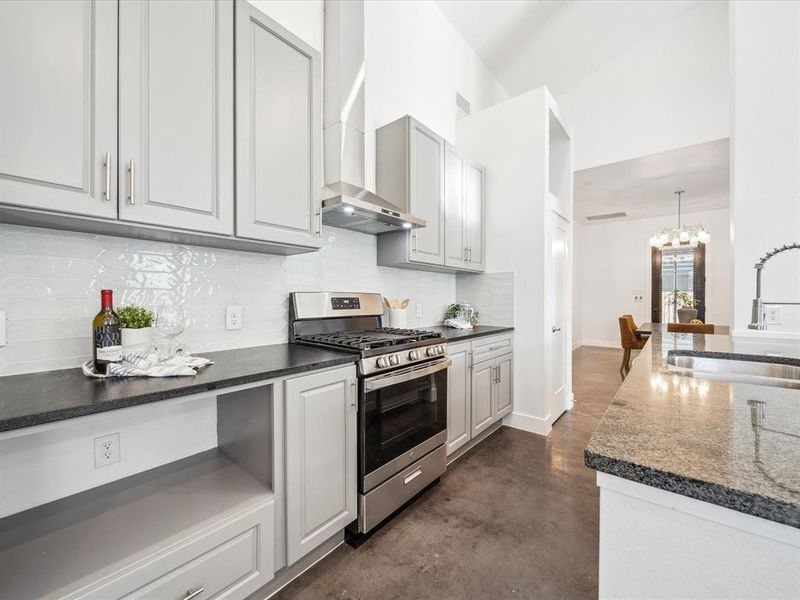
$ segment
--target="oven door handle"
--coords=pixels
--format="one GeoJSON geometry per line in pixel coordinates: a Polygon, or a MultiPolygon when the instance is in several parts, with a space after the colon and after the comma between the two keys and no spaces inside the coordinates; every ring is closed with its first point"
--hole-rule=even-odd
{"type": "Polygon", "coordinates": [[[373,391],[429,375],[448,368],[452,363],[450,358],[430,364],[395,373],[388,374],[365,380],[365,392],[373,391]]]}

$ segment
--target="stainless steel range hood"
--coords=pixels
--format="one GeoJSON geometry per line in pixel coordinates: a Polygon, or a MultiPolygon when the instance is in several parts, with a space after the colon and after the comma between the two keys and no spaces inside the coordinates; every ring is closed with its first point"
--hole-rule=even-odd
{"type": "Polygon", "coordinates": [[[324,98],[323,107],[325,187],[322,192],[322,220],[324,224],[375,235],[389,232],[426,226],[425,220],[398,211],[396,206],[364,188],[364,87],[365,77],[364,54],[364,0],[326,0],[324,8],[324,98]]]}

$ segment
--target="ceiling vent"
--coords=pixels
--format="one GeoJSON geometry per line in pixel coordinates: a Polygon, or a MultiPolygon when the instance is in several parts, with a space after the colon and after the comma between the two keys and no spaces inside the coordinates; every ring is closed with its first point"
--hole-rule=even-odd
{"type": "Polygon", "coordinates": [[[605,220],[622,218],[627,217],[626,212],[615,212],[611,213],[592,215],[585,217],[587,221],[592,222],[605,220]]]}

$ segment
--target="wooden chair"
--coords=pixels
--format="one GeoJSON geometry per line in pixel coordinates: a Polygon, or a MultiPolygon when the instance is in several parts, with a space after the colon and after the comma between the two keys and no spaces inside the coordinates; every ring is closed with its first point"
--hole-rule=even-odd
{"type": "Polygon", "coordinates": [[[673,333],[686,333],[709,334],[715,334],[715,328],[714,324],[698,323],[668,323],[667,327],[667,331],[673,333]]]}
{"type": "Polygon", "coordinates": [[[622,363],[620,369],[620,374],[623,380],[630,369],[631,350],[641,350],[644,346],[647,340],[637,337],[636,332],[637,327],[633,318],[631,315],[623,315],[619,320],[621,346],[623,350],[623,354],[622,363]]]}

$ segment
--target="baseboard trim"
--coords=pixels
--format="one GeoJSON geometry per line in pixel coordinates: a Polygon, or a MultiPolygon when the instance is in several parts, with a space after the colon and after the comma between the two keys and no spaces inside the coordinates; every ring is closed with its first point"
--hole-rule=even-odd
{"type": "Polygon", "coordinates": [[[517,412],[513,412],[503,418],[503,424],[508,426],[514,428],[544,436],[548,435],[552,428],[552,424],[549,418],[545,419],[540,417],[517,412]]]}
{"type": "Polygon", "coordinates": [[[494,423],[474,438],[470,440],[447,457],[447,465],[449,465],[469,452],[477,445],[482,442],[502,427],[503,421],[501,420],[494,423]]]}

